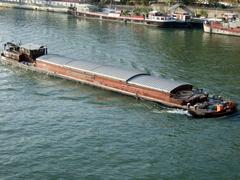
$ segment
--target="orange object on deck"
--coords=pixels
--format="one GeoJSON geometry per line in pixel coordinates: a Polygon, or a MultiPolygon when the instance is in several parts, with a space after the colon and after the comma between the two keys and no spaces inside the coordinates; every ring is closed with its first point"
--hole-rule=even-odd
{"type": "Polygon", "coordinates": [[[220,105],[217,105],[217,112],[223,111],[224,107],[222,104],[218,104],[220,105]]]}

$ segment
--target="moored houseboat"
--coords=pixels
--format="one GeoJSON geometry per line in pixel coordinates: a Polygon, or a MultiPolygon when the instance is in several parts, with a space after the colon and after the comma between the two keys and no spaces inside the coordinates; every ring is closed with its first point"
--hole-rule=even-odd
{"type": "Polygon", "coordinates": [[[4,50],[1,56],[1,62],[4,64],[9,64],[36,71],[59,77],[76,81],[116,92],[159,103],[171,107],[184,109],[194,116],[199,117],[214,117],[227,115],[233,113],[237,110],[237,106],[235,102],[225,100],[221,98],[211,97],[206,93],[205,94],[202,90],[194,89],[190,83],[177,82],[150,75],[149,73],[133,70],[135,71],[130,71],[107,65],[103,65],[99,64],[65,57],[60,55],[48,54],[46,46],[42,46],[30,44],[24,45],[18,45],[11,43],[6,43],[4,46],[4,50]]]}
{"type": "Polygon", "coordinates": [[[211,21],[205,21],[203,25],[204,29],[204,32],[216,34],[230,35],[233,36],[240,36],[240,20],[237,15],[238,14],[228,13],[226,15],[225,13],[220,21],[215,20],[211,21]]]}
{"type": "Polygon", "coordinates": [[[133,15],[133,13],[127,13],[122,10],[111,9],[105,8],[101,9],[96,6],[88,4],[76,4],[76,6],[72,7],[69,8],[69,13],[77,17],[84,18],[90,18],[94,19],[112,21],[138,24],[163,28],[202,28],[203,20],[201,19],[190,16],[191,15],[187,13],[179,14],[175,13],[169,14],[164,13],[164,14],[157,11],[151,11],[146,14],[133,15]]]}
{"type": "Polygon", "coordinates": [[[149,15],[145,18],[145,22],[147,25],[160,27],[163,28],[172,28],[176,26],[176,20],[172,17],[168,15],[166,15],[157,11],[151,11],[147,14],[149,15]]]}
{"type": "Polygon", "coordinates": [[[176,28],[198,28],[202,29],[203,28],[203,24],[204,20],[203,18],[198,18],[194,12],[185,5],[180,3],[177,3],[168,9],[169,14],[176,20],[176,28]]]}
{"type": "Polygon", "coordinates": [[[144,16],[134,16],[136,15],[126,16],[121,13],[121,12],[114,9],[108,9],[106,10],[100,9],[97,7],[93,5],[87,4],[77,4],[76,7],[72,7],[69,9],[69,13],[77,17],[89,18],[103,20],[112,21],[116,21],[120,22],[129,23],[127,22],[134,23],[143,24],[144,22],[144,16]]]}

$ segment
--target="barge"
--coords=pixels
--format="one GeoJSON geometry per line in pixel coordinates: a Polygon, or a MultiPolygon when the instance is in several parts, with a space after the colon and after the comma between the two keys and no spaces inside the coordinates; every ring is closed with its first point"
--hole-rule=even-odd
{"type": "Polygon", "coordinates": [[[223,17],[220,21],[214,20],[216,21],[205,21],[203,25],[204,31],[205,32],[209,33],[218,34],[234,36],[239,36],[240,38],[240,20],[236,14],[228,13],[223,16],[223,17]]]}
{"type": "Polygon", "coordinates": [[[103,21],[114,21],[119,22],[130,23],[143,24],[144,22],[144,16],[127,16],[123,15],[121,11],[117,11],[113,9],[102,9],[102,11],[96,6],[88,4],[77,4],[76,7],[69,7],[68,13],[76,17],[79,17],[93,19],[97,19],[103,21]]]}
{"type": "Polygon", "coordinates": [[[234,24],[229,23],[217,22],[218,21],[208,22],[206,21],[203,26],[204,28],[204,32],[216,34],[228,35],[233,36],[240,36],[240,20],[238,24],[238,26],[234,26],[235,22],[234,24]]]}
{"type": "Polygon", "coordinates": [[[157,11],[151,11],[147,14],[149,15],[145,18],[145,24],[150,26],[154,26],[162,28],[171,28],[176,27],[176,19],[175,19],[172,17],[161,13],[157,11]]]}
{"type": "Polygon", "coordinates": [[[150,75],[149,73],[133,70],[135,71],[124,70],[117,67],[78,60],[54,54],[48,54],[46,46],[31,44],[20,45],[7,42],[9,43],[4,44],[4,49],[1,55],[1,62],[4,64],[8,64],[32,70],[34,71],[46,73],[50,75],[72,80],[109,90],[141,99],[147,100],[162,104],[169,107],[178,108],[186,110],[195,117],[217,117],[231,114],[237,111],[237,105],[235,102],[222,99],[215,96],[210,96],[202,90],[194,89],[191,84],[182,82],[177,82],[150,75]]]}

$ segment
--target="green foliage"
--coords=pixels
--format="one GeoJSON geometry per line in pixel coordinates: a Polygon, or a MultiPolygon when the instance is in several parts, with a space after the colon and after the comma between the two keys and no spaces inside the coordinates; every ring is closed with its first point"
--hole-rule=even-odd
{"type": "Polygon", "coordinates": [[[189,5],[193,4],[197,2],[197,0],[180,0],[180,3],[187,5],[189,5]]]}
{"type": "Polygon", "coordinates": [[[149,4],[149,0],[140,0],[142,6],[143,5],[148,5],[149,4]]]}
{"type": "Polygon", "coordinates": [[[122,5],[123,4],[136,5],[148,5],[150,0],[121,0],[122,5]]]}
{"type": "Polygon", "coordinates": [[[134,8],[133,13],[136,15],[147,15],[152,9],[152,8],[145,6],[142,6],[134,8]]]}
{"type": "Polygon", "coordinates": [[[122,13],[123,16],[130,16],[131,15],[131,11],[127,10],[123,10],[122,13]]]}
{"type": "Polygon", "coordinates": [[[216,6],[218,4],[219,0],[209,0],[209,4],[211,5],[215,5],[216,6]]]}
{"type": "Polygon", "coordinates": [[[208,14],[206,10],[202,9],[201,8],[200,15],[204,17],[208,17],[208,14]]]}

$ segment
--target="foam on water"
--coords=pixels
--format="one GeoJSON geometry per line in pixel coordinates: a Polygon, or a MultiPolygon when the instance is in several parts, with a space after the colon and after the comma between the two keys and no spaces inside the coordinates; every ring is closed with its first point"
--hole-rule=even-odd
{"type": "Polygon", "coordinates": [[[188,112],[188,111],[181,109],[168,108],[164,109],[156,109],[152,110],[152,112],[162,114],[163,113],[178,114],[184,115],[191,116],[188,112]]]}
{"type": "Polygon", "coordinates": [[[166,111],[166,112],[174,114],[180,114],[184,115],[191,116],[188,112],[187,110],[177,109],[170,109],[166,111]]]}

